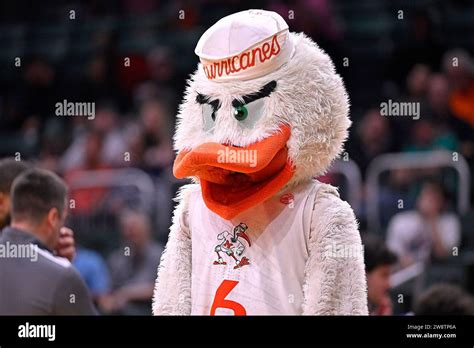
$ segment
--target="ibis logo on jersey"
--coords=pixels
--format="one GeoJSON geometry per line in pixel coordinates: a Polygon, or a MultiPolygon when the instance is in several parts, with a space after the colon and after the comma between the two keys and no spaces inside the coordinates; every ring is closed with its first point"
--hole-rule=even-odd
{"type": "Polygon", "coordinates": [[[290,209],[294,208],[294,204],[295,198],[293,193],[285,193],[287,194],[283,194],[280,198],[280,202],[283,204],[288,205],[290,209]]]}
{"type": "Polygon", "coordinates": [[[240,268],[246,265],[250,265],[250,260],[246,256],[242,256],[246,248],[245,241],[250,248],[251,242],[247,234],[245,233],[248,227],[245,223],[240,223],[233,228],[233,232],[224,231],[218,234],[217,237],[219,244],[213,249],[217,255],[217,260],[212,264],[217,265],[225,265],[228,263],[222,258],[223,254],[224,254],[235,261],[234,269],[240,268]]]}

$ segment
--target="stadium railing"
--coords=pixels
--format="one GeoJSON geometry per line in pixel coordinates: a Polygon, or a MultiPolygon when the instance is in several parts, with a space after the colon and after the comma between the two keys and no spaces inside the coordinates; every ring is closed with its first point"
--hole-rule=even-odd
{"type": "Polygon", "coordinates": [[[366,187],[367,191],[367,219],[369,230],[374,231],[379,231],[381,227],[380,222],[380,214],[378,200],[380,189],[380,175],[384,172],[399,169],[417,169],[440,168],[450,168],[454,169],[458,177],[458,186],[456,204],[458,212],[462,214],[466,213],[470,207],[469,197],[470,189],[470,170],[467,161],[458,153],[454,153],[441,150],[440,151],[407,153],[396,153],[380,155],[371,161],[367,171],[366,187]]]}
{"type": "Polygon", "coordinates": [[[345,189],[345,196],[343,199],[347,200],[356,213],[356,214],[360,211],[361,207],[361,203],[362,179],[361,172],[356,162],[352,160],[348,160],[338,159],[332,165],[329,170],[329,173],[343,176],[346,182],[345,189]]]}

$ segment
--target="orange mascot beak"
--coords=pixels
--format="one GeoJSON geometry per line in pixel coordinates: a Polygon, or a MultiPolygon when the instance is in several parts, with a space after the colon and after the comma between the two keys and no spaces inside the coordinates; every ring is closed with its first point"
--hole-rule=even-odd
{"type": "Polygon", "coordinates": [[[173,173],[179,179],[196,175],[200,180],[204,202],[208,208],[226,220],[232,219],[241,213],[268,199],[278,192],[291,178],[294,173],[294,166],[288,159],[288,150],[286,144],[291,134],[289,125],[283,125],[279,131],[261,141],[252,144],[246,147],[240,147],[215,143],[204,143],[189,151],[181,151],[174,162],[173,173]]]}

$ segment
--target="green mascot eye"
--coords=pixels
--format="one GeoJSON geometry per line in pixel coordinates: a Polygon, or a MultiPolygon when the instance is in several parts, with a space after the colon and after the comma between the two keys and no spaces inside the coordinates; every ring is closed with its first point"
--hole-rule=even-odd
{"type": "Polygon", "coordinates": [[[248,111],[246,107],[243,105],[239,106],[234,109],[234,116],[238,121],[242,121],[246,119],[248,115],[248,111]]]}

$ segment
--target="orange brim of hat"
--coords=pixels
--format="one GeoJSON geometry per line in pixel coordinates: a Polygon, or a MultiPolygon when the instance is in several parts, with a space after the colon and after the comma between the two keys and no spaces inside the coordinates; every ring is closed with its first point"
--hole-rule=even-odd
{"type": "Polygon", "coordinates": [[[184,151],[179,153],[174,163],[173,172],[177,178],[182,178],[194,176],[200,179],[204,202],[208,208],[226,220],[230,220],[241,213],[266,200],[278,192],[292,177],[295,169],[293,165],[288,159],[288,151],[286,144],[291,134],[289,126],[283,125],[279,131],[261,141],[252,144],[246,147],[240,147],[215,143],[204,143],[189,151],[184,151]]]}

